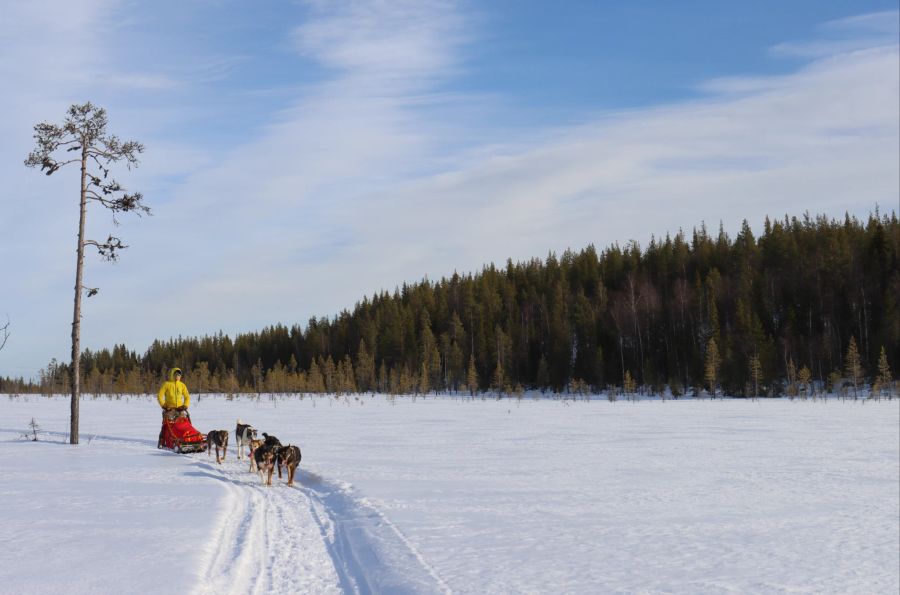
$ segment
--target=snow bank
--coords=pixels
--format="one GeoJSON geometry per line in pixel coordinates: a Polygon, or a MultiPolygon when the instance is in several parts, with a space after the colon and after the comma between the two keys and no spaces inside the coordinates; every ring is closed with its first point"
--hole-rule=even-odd
{"type": "Polygon", "coordinates": [[[159,409],[150,398],[83,401],[81,446],[19,440],[32,416],[48,432],[41,440],[62,440],[67,424],[68,400],[33,397],[0,400],[0,541],[0,584],[12,592],[145,592],[162,584],[197,584],[199,593],[230,586],[234,592],[429,592],[488,593],[527,592],[841,592],[896,593],[900,587],[900,402],[770,401],[585,402],[433,399],[390,399],[383,397],[234,400],[204,397],[191,408],[198,429],[233,429],[237,417],[304,450],[298,487],[263,488],[230,453],[224,466],[209,463],[206,455],[179,456],[155,451],[159,409]]]}

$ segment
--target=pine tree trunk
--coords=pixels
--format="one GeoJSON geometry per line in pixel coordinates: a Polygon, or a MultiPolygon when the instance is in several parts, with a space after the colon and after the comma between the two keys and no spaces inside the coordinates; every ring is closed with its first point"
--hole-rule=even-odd
{"type": "Polygon", "coordinates": [[[70,444],[75,445],[79,443],[79,418],[80,382],[80,329],[83,263],[84,259],[84,234],[86,215],[86,171],[87,151],[86,144],[83,143],[82,152],[81,176],[80,217],[78,238],[76,276],[74,306],[72,329],[72,370],[70,428],[70,444]]]}
{"type": "Polygon", "coordinates": [[[861,286],[860,290],[862,301],[863,320],[864,322],[862,330],[862,335],[861,339],[864,344],[862,351],[866,358],[872,357],[871,356],[868,333],[869,324],[865,288],[861,286]]]}

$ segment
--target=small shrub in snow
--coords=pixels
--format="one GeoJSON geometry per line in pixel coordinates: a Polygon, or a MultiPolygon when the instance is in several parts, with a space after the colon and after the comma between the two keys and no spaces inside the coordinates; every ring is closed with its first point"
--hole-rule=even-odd
{"type": "Polygon", "coordinates": [[[37,432],[41,429],[39,425],[33,417],[28,425],[31,431],[30,435],[29,433],[22,434],[22,438],[32,441],[38,441],[37,432]]]}

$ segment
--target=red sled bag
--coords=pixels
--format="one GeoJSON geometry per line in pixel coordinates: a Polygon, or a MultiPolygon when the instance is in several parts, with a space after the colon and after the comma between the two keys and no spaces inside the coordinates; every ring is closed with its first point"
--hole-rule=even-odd
{"type": "Polygon", "coordinates": [[[193,452],[203,452],[206,448],[206,437],[193,427],[188,416],[180,416],[173,419],[169,419],[164,414],[158,447],[167,449],[182,453],[193,452]]]}

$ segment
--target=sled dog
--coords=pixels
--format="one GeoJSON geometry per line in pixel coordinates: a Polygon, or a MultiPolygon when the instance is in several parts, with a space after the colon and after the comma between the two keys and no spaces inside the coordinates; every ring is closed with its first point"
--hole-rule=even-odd
{"type": "Polygon", "coordinates": [[[243,424],[238,418],[235,432],[236,438],[236,446],[239,460],[243,458],[243,447],[245,446],[250,447],[250,440],[257,438],[257,430],[248,424],[243,424]]]}
{"type": "Polygon", "coordinates": [[[250,452],[250,468],[249,470],[251,473],[256,471],[256,466],[255,459],[254,455],[255,451],[263,445],[263,441],[258,439],[251,439],[249,444],[250,452]]]}
{"type": "Polygon", "coordinates": [[[264,438],[264,444],[267,446],[275,447],[275,466],[278,471],[278,476],[280,480],[282,478],[280,465],[279,460],[279,452],[283,445],[277,437],[268,435],[267,433],[263,432],[262,435],[264,438]]]}
{"type": "Polygon", "coordinates": [[[296,469],[301,459],[301,451],[298,446],[288,445],[279,449],[277,456],[277,464],[279,468],[279,477],[281,477],[281,467],[284,466],[287,471],[287,486],[293,486],[296,469]]]}
{"type": "Polygon", "coordinates": [[[256,465],[257,471],[263,484],[271,486],[272,475],[274,470],[277,446],[269,446],[264,444],[255,450],[253,456],[256,465]]]}
{"type": "Polygon", "coordinates": [[[271,446],[282,446],[282,444],[278,438],[274,436],[271,436],[263,431],[262,435],[264,438],[264,444],[271,446]]]}
{"type": "Polygon", "coordinates": [[[210,430],[207,435],[207,449],[211,456],[212,447],[215,447],[217,463],[221,463],[221,460],[224,460],[227,454],[227,446],[229,438],[229,433],[225,430],[210,430]],[[219,457],[219,449],[222,448],[222,458],[219,457]]]}

